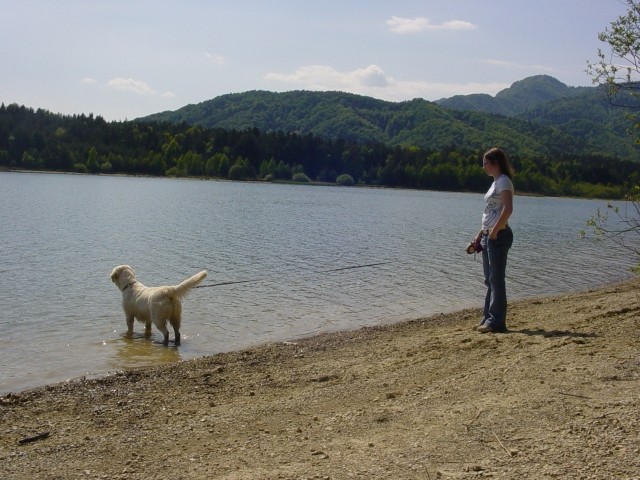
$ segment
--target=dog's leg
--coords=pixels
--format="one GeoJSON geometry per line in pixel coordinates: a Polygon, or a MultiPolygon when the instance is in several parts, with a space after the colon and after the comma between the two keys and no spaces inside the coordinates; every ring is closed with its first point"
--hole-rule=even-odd
{"type": "Polygon", "coordinates": [[[152,331],[152,326],[151,328],[152,322],[149,320],[145,322],[145,338],[147,338],[151,337],[152,331]]]}
{"type": "Polygon", "coordinates": [[[126,316],[127,330],[127,335],[128,337],[132,337],[133,335],[134,315],[131,315],[127,314],[126,316]]]}
{"type": "Polygon", "coordinates": [[[180,345],[181,337],[180,339],[180,334],[179,330],[181,325],[181,320],[182,304],[178,302],[174,303],[174,309],[172,317],[170,318],[170,322],[172,326],[174,331],[175,343],[176,346],[180,345]]]}
{"type": "Polygon", "coordinates": [[[162,321],[154,322],[154,323],[158,329],[163,335],[163,344],[168,347],[169,339],[169,332],[166,326],[166,322],[167,321],[163,320],[162,321]]]}
{"type": "Polygon", "coordinates": [[[166,325],[167,321],[167,317],[166,306],[162,298],[158,301],[155,301],[150,307],[150,311],[149,322],[154,324],[158,330],[162,333],[163,337],[163,344],[168,347],[169,333],[166,325]]]}

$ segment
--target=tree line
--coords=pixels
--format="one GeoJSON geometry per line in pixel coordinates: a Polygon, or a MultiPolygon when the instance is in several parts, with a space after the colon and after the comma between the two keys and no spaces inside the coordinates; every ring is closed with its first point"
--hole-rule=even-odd
{"type": "MultiPolygon", "coordinates": [[[[92,173],[113,173],[160,176],[184,176],[251,180],[341,183],[438,190],[485,191],[489,181],[481,166],[482,150],[452,146],[435,150],[416,147],[389,146],[380,142],[357,142],[282,131],[261,131],[255,128],[242,130],[211,128],[164,122],[135,121],[107,122],[101,116],[81,115],[66,116],[16,105],[0,105],[0,166],[7,168],[92,173]]],[[[619,198],[631,187],[640,183],[639,163],[610,156],[565,154],[520,156],[516,154],[510,158],[516,170],[515,180],[518,190],[535,194],[619,198]]]]}

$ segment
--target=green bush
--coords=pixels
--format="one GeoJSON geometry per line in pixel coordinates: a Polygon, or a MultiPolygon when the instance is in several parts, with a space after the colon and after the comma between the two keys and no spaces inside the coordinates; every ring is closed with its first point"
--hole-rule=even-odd
{"type": "Polygon", "coordinates": [[[342,174],[337,177],[336,182],[338,185],[345,186],[353,186],[355,182],[352,176],[348,174],[342,174]]]}
{"type": "Polygon", "coordinates": [[[234,164],[229,170],[228,175],[228,179],[233,180],[243,180],[251,178],[250,173],[246,165],[238,164],[234,164]]]}
{"type": "Polygon", "coordinates": [[[305,174],[301,172],[300,172],[293,174],[292,180],[295,182],[305,182],[307,183],[311,181],[309,177],[305,174]]]}
{"type": "Polygon", "coordinates": [[[166,171],[166,176],[174,177],[178,177],[183,176],[181,170],[174,166],[167,170],[166,171]]]}
{"type": "Polygon", "coordinates": [[[83,163],[77,163],[73,165],[73,170],[79,173],[88,173],[89,170],[87,166],[83,163]]]}

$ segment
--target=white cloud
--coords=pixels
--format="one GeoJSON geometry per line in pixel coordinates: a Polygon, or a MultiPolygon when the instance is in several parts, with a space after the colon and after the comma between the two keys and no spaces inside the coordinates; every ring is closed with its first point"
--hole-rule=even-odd
{"type": "Polygon", "coordinates": [[[554,68],[542,65],[529,65],[493,59],[488,59],[484,62],[487,64],[499,67],[522,70],[529,70],[544,71],[551,72],[555,70],[554,68]]]}
{"type": "Polygon", "coordinates": [[[213,62],[218,65],[222,65],[226,63],[226,58],[220,55],[214,54],[212,54],[208,52],[203,52],[205,57],[213,62]]]}
{"type": "Polygon", "coordinates": [[[440,25],[434,25],[429,28],[435,29],[458,30],[473,30],[477,28],[476,25],[466,21],[458,20],[455,20],[446,22],[440,25]]]}
{"type": "Polygon", "coordinates": [[[389,25],[391,32],[401,34],[410,34],[419,32],[425,30],[472,30],[476,28],[475,25],[467,21],[457,20],[448,21],[441,24],[432,24],[429,19],[423,17],[407,18],[393,16],[385,22],[389,25]]]}
{"type": "Polygon", "coordinates": [[[83,84],[92,85],[97,84],[97,80],[92,78],[86,77],[81,80],[81,81],[83,84]]]}
{"type": "Polygon", "coordinates": [[[350,73],[350,77],[357,82],[366,87],[377,88],[383,88],[388,86],[390,80],[379,66],[375,65],[371,65],[363,69],[358,69],[350,73]]]}
{"type": "Polygon", "coordinates": [[[351,72],[340,72],[329,66],[318,65],[302,66],[292,74],[269,73],[264,77],[268,80],[273,80],[277,82],[300,86],[306,89],[317,90],[338,90],[343,89],[349,91],[356,89],[377,88],[383,88],[388,85],[389,80],[382,69],[376,65],[371,65],[363,69],[357,69],[351,72]]]}
{"type": "Polygon", "coordinates": [[[412,19],[398,17],[394,16],[385,22],[390,26],[390,30],[395,33],[405,34],[406,33],[415,33],[420,31],[426,29],[429,24],[429,20],[421,17],[412,19]]]}
{"type": "Polygon", "coordinates": [[[133,79],[114,78],[109,81],[107,85],[112,88],[116,89],[130,92],[141,95],[155,95],[156,93],[146,82],[133,79]]]}
{"type": "Polygon", "coordinates": [[[161,94],[161,97],[166,98],[174,98],[177,96],[172,92],[168,91],[161,94]]]}
{"type": "Polygon", "coordinates": [[[430,100],[434,100],[455,95],[463,95],[475,93],[485,93],[493,95],[510,85],[502,83],[490,83],[486,84],[476,83],[461,84],[457,83],[433,83],[422,81],[414,81],[398,80],[386,74],[381,67],[374,65],[346,72],[341,72],[329,66],[319,65],[302,66],[294,72],[289,74],[275,73],[268,73],[265,78],[278,83],[287,85],[293,88],[320,91],[343,91],[372,97],[390,101],[403,101],[415,98],[424,98],[430,100]]]}

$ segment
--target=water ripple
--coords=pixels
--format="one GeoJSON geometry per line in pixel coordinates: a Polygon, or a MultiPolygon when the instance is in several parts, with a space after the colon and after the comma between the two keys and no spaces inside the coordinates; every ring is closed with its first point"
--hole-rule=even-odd
{"type": "MultiPolygon", "coordinates": [[[[484,297],[481,260],[463,253],[463,248],[478,229],[483,196],[470,194],[138,178],[0,173],[0,259],[0,288],[5,297],[0,322],[5,339],[0,370],[0,393],[35,385],[124,368],[197,357],[269,341],[291,339],[322,332],[386,323],[479,305],[484,297]],[[179,349],[165,349],[144,338],[125,339],[120,294],[108,278],[112,267],[125,263],[134,266],[143,284],[174,284],[204,268],[210,272],[205,284],[216,285],[192,291],[184,303],[183,342],[179,349]]],[[[631,259],[614,246],[577,240],[577,233],[601,204],[586,200],[516,197],[513,222],[515,242],[509,258],[508,286],[511,299],[579,290],[626,278],[631,259]]]]}

